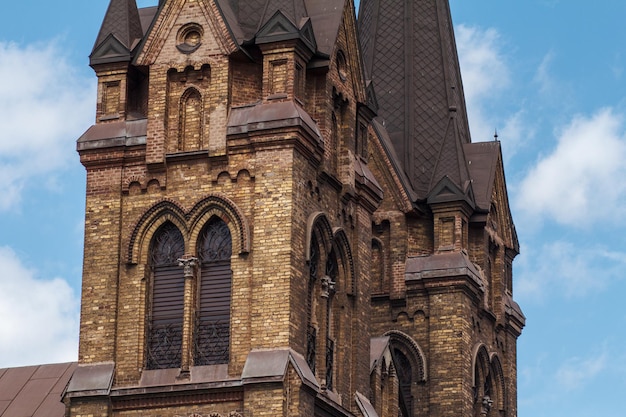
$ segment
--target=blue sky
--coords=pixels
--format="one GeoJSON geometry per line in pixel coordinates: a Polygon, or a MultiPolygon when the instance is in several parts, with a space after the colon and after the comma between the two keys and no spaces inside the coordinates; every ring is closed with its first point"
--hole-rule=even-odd
{"type": "MultiPolygon", "coordinates": [[[[515,261],[515,297],[527,315],[527,326],[518,343],[519,417],[616,417],[624,414],[620,393],[626,392],[626,312],[619,307],[626,292],[626,180],[626,24],[626,2],[614,0],[591,2],[587,0],[451,0],[473,137],[474,141],[491,140],[496,127],[504,149],[509,195],[523,253],[515,261]]],[[[76,360],[84,209],[84,171],[75,152],[75,141],[93,121],[95,110],[95,78],[87,60],[109,0],[24,0],[3,5],[0,27],[0,367],[76,360]]],[[[153,5],[156,1],[139,1],[140,6],[153,5]]]]}

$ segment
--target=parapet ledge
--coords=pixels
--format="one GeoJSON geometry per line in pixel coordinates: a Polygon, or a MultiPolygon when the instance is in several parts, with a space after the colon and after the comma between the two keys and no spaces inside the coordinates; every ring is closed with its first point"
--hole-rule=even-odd
{"type": "Polygon", "coordinates": [[[236,107],[231,110],[227,126],[227,135],[234,135],[268,130],[301,126],[313,138],[319,143],[322,143],[322,136],[316,123],[306,111],[293,101],[280,101],[282,102],[259,103],[248,106],[236,107]]]}
{"type": "Polygon", "coordinates": [[[517,302],[515,302],[510,294],[506,294],[504,302],[505,302],[505,313],[508,319],[510,324],[514,327],[517,333],[521,334],[521,329],[525,326],[526,318],[517,302]]]}
{"type": "Polygon", "coordinates": [[[303,356],[291,349],[285,348],[284,349],[262,350],[252,350],[248,355],[241,377],[243,385],[273,382],[281,382],[285,379],[289,363],[291,364],[304,384],[315,391],[319,391],[321,388],[303,356]]]}
{"type": "Polygon", "coordinates": [[[125,146],[130,146],[145,145],[147,137],[147,119],[137,119],[139,120],[120,121],[98,124],[92,126],[77,140],[77,151],[82,151],[96,149],[125,146]]]}
{"type": "Polygon", "coordinates": [[[69,397],[67,398],[94,396],[105,396],[110,394],[113,380],[115,365],[113,362],[105,362],[107,363],[87,364],[79,364],[75,370],[64,392],[63,397],[69,397]]]}
{"type": "Polygon", "coordinates": [[[469,277],[479,288],[484,289],[480,270],[469,258],[465,251],[460,251],[456,252],[446,252],[423,256],[408,257],[405,269],[405,279],[407,282],[441,278],[449,278],[463,276],[469,277]]]}

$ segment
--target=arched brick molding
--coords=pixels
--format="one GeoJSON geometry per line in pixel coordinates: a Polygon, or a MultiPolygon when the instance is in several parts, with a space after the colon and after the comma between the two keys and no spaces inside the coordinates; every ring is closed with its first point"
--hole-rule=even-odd
{"type": "Polygon", "coordinates": [[[490,356],[485,345],[479,342],[474,348],[472,366],[473,382],[474,417],[482,416],[493,417],[499,415],[500,403],[498,388],[497,374],[494,374],[490,356]]]}
{"type": "Polygon", "coordinates": [[[197,242],[199,234],[204,226],[213,216],[217,216],[225,222],[229,228],[233,239],[233,253],[237,253],[243,255],[250,252],[250,240],[251,232],[246,218],[233,201],[222,195],[215,194],[207,197],[196,204],[190,211],[188,215],[189,220],[190,242],[197,242]]]}
{"type": "Polygon", "coordinates": [[[337,252],[338,257],[340,258],[340,262],[344,268],[344,274],[345,282],[343,284],[345,291],[349,294],[355,294],[356,290],[356,277],[354,269],[354,261],[349,242],[346,234],[343,228],[336,228],[333,232],[333,244],[337,252]]]}
{"type": "Polygon", "coordinates": [[[305,238],[305,259],[308,263],[311,258],[311,243],[313,234],[317,229],[318,236],[320,239],[319,243],[324,246],[326,253],[330,252],[333,238],[333,231],[330,223],[326,215],[322,212],[315,212],[310,215],[307,221],[306,235],[305,238]]]}
{"type": "Polygon", "coordinates": [[[191,210],[187,211],[175,201],[169,200],[163,200],[157,203],[147,210],[144,213],[134,226],[128,241],[127,260],[128,264],[137,264],[147,250],[149,242],[149,238],[160,225],[169,220],[177,226],[183,234],[187,243],[187,253],[194,248],[189,248],[189,242],[195,243],[202,228],[212,216],[217,216],[227,224],[233,237],[233,250],[240,255],[250,253],[250,228],[244,215],[232,201],[226,197],[219,195],[210,195],[196,204],[191,210]]]}
{"type": "Polygon", "coordinates": [[[147,252],[151,237],[158,228],[164,223],[169,221],[176,225],[185,238],[188,232],[184,209],[174,201],[170,200],[164,200],[157,203],[147,210],[144,213],[137,222],[129,238],[128,249],[128,263],[133,264],[137,264],[140,260],[145,261],[145,255],[147,252]]]}
{"type": "Polygon", "coordinates": [[[506,402],[506,388],[503,369],[498,355],[494,353],[491,357],[491,371],[496,397],[494,400],[494,407],[499,411],[504,411],[506,402]]]}
{"type": "Polygon", "coordinates": [[[488,352],[485,345],[483,343],[479,343],[474,347],[472,355],[472,373],[473,377],[472,379],[475,386],[477,378],[476,372],[477,370],[477,364],[483,368],[484,368],[488,365],[490,361],[488,352]]]}
{"type": "Polygon", "coordinates": [[[402,348],[405,353],[414,366],[414,371],[417,382],[425,382],[427,379],[427,366],[423,351],[416,341],[408,335],[403,332],[396,330],[392,330],[384,334],[390,337],[390,346],[396,346],[402,348]]]}

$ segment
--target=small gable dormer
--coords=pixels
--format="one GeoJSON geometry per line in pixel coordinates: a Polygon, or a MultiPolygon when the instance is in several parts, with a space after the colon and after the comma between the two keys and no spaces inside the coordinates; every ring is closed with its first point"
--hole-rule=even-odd
{"type": "Polygon", "coordinates": [[[298,23],[293,22],[279,9],[261,28],[256,34],[256,43],[261,49],[263,56],[263,91],[262,95],[264,101],[281,100],[297,100],[302,104],[305,100],[306,70],[309,61],[317,49],[310,18],[302,17],[298,23]]]}
{"type": "Polygon", "coordinates": [[[183,0],[161,3],[150,29],[137,49],[134,64],[142,68],[148,68],[150,76],[149,91],[149,110],[146,160],[150,167],[161,170],[167,158],[220,156],[226,153],[225,124],[215,122],[226,120],[229,97],[229,57],[238,47],[222,15],[211,2],[192,0],[183,0]]]}

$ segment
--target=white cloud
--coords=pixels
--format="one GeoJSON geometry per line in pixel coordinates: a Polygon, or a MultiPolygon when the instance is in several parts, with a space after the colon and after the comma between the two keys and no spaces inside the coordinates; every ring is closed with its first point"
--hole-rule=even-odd
{"type": "Polygon", "coordinates": [[[539,85],[539,89],[541,93],[545,94],[549,94],[554,91],[556,87],[556,83],[552,76],[550,72],[550,67],[554,59],[554,52],[550,51],[545,55],[540,64],[535,74],[534,81],[539,85]]]}
{"type": "Polygon", "coordinates": [[[73,361],[77,360],[78,344],[78,335],[79,299],[67,282],[60,278],[42,279],[38,272],[25,266],[10,247],[0,247],[0,316],[0,368],[34,364],[73,361]]]}
{"type": "Polygon", "coordinates": [[[456,30],[457,47],[462,74],[464,90],[469,120],[474,139],[480,141],[490,140],[493,136],[496,125],[486,114],[484,106],[485,102],[507,88],[510,83],[510,74],[501,51],[499,33],[494,29],[485,29],[463,25],[457,25],[456,30]]]}
{"type": "Polygon", "coordinates": [[[524,117],[526,113],[522,107],[523,103],[515,103],[520,107],[507,112],[502,105],[497,107],[497,112],[493,106],[503,98],[507,100],[507,106],[511,106],[510,97],[507,93],[511,88],[511,71],[505,52],[505,45],[497,30],[491,28],[485,29],[477,27],[462,25],[458,25],[455,32],[468,114],[472,135],[474,141],[492,141],[496,128],[503,141],[504,152],[507,157],[516,152],[524,137],[528,137],[532,134],[524,117]]]}
{"type": "Polygon", "coordinates": [[[526,216],[541,220],[544,216],[567,226],[584,227],[589,226],[597,221],[608,222],[620,222],[626,201],[626,183],[622,180],[626,174],[626,133],[622,116],[616,114],[612,109],[606,108],[589,117],[577,116],[559,133],[556,148],[548,155],[541,158],[522,181],[517,200],[517,207],[526,216]]]}
{"type": "Polygon", "coordinates": [[[586,358],[575,357],[568,360],[560,366],[556,373],[556,378],[560,387],[569,391],[583,387],[589,384],[602,372],[606,369],[608,361],[608,356],[606,352],[603,352],[598,355],[586,358]]]}
{"type": "Polygon", "coordinates": [[[456,29],[457,48],[461,65],[466,100],[473,103],[477,100],[482,100],[507,87],[510,83],[510,73],[501,50],[501,42],[499,33],[494,28],[484,29],[459,24],[456,29]]]}
{"type": "Polygon", "coordinates": [[[589,294],[601,292],[617,281],[623,279],[623,271],[626,266],[626,253],[612,251],[601,246],[586,247],[570,241],[553,241],[538,246],[523,245],[520,257],[515,262],[516,274],[515,290],[516,298],[523,304],[552,299],[556,295],[563,296],[567,298],[588,296],[589,294]]]}
{"type": "Polygon", "coordinates": [[[19,204],[22,193],[26,188],[37,184],[37,179],[44,179],[56,170],[63,169],[75,155],[75,140],[92,122],[95,112],[95,83],[92,79],[79,75],[70,65],[56,41],[26,46],[0,42],[0,137],[0,211],[14,208],[19,204]]]}

